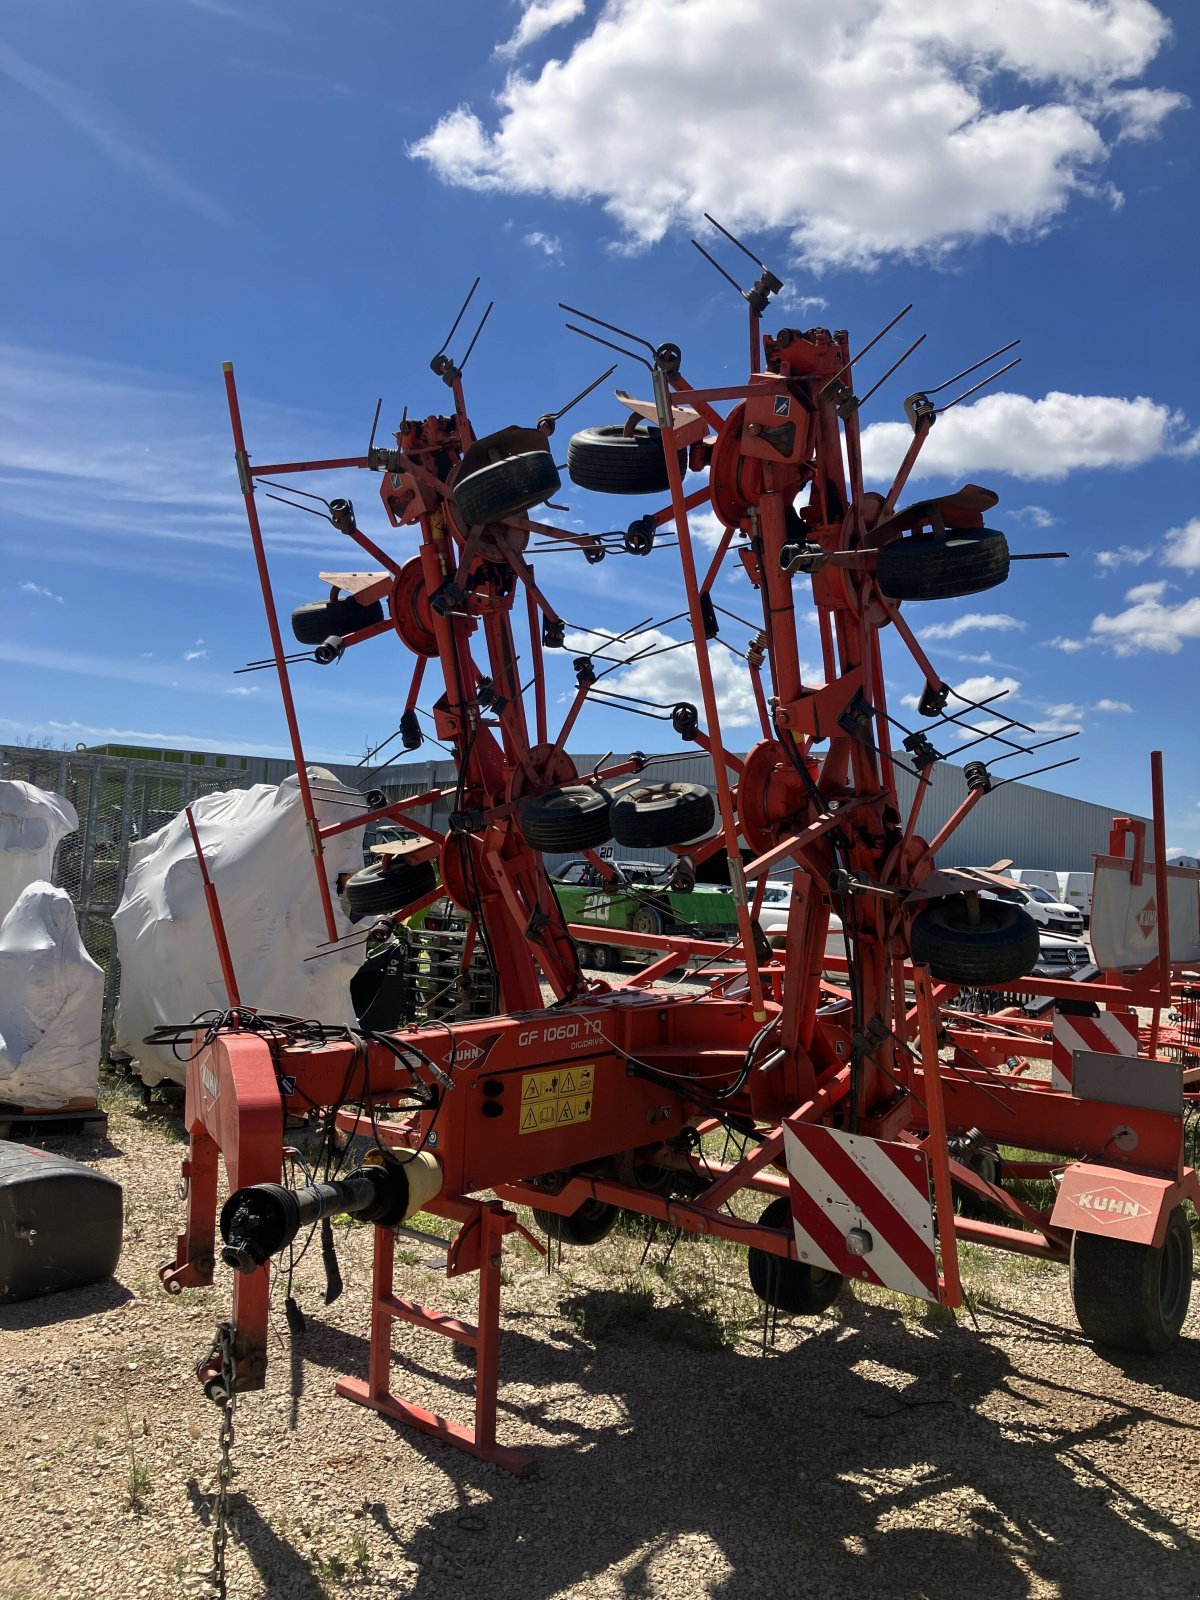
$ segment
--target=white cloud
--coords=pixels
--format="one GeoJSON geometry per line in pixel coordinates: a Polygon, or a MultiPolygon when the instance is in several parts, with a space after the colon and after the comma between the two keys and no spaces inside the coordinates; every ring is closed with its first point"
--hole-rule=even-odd
{"type": "Polygon", "coordinates": [[[922,629],[922,640],[952,640],[970,631],[981,630],[1009,631],[1023,629],[1027,624],[1005,613],[986,613],[970,612],[948,622],[929,625],[922,629]]]}
{"type": "Polygon", "coordinates": [[[688,528],[693,542],[706,548],[715,549],[725,532],[725,525],[711,509],[699,509],[688,513],[688,528]]]}
{"type": "Polygon", "coordinates": [[[522,242],[527,246],[533,249],[539,250],[547,257],[554,260],[561,260],[562,254],[561,240],[555,235],[549,235],[536,230],[524,236],[522,242]]]}
{"type": "MultiPolygon", "coordinates": [[[[656,242],[676,223],[696,224],[707,209],[733,229],[788,229],[797,255],[811,266],[870,264],[891,253],[947,253],[971,238],[1038,233],[1060,217],[1074,196],[1112,198],[1100,176],[1110,151],[1102,128],[1108,118],[1127,137],[1147,137],[1179,103],[1179,97],[1137,84],[1168,33],[1168,23],[1148,0],[961,0],[841,0],[738,0],[609,0],[565,60],[550,60],[533,76],[510,75],[496,97],[500,114],[490,127],[470,105],[459,104],[409,150],[450,183],[472,188],[602,201],[632,247],[656,242]],[[647,137],[650,125],[671,130],[666,138],[647,137]]],[[[549,0],[528,8],[507,50],[533,22],[561,10],[549,0]]]]}
{"type": "Polygon", "coordinates": [[[205,646],[205,641],[201,638],[195,641],[193,647],[183,652],[183,659],[187,662],[208,659],[208,652],[205,646]]]}
{"type": "MultiPolygon", "coordinates": [[[[992,674],[983,674],[963,680],[952,686],[960,700],[980,702],[998,695],[1010,696],[1020,688],[1020,681],[1010,676],[998,677],[992,674]]],[[[955,702],[952,697],[949,708],[953,709],[955,702]]]]}
{"type": "Polygon", "coordinates": [[[1032,504],[1007,512],[1009,519],[1016,522],[1025,523],[1037,528],[1047,528],[1056,524],[1059,519],[1044,507],[1032,504]]]}
{"type": "Polygon", "coordinates": [[[1102,698],[1095,703],[1093,710],[1106,713],[1131,713],[1133,708],[1128,702],[1106,698],[1102,698]]]}
{"type": "Polygon", "coordinates": [[[64,603],[62,595],[56,593],[49,588],[28,580],[20,580],[17,585],[18,591],[32,597],[50,599],[60,604],[64,603]]]}
{"type": "MultiPolygon", "coordinates": [[[[617,641],[586,629],[566,633],[566,649],[586,653],[597,652],[608,658],[617,657],[631,664],[602,677],[597,688],[652,701],[669,707],[683,700],[693,703],[699,711],[702,727],[705,722],[694,644],[682,642],[654,627],[627,640],[617,641]],[[670,651],[634,661],[630,658],[646,651],[670,651]]],[[[758,714],[748,674],[741,660],[715,643],[710,647],[710,662],[722,726],[735,727],[758,724],[758,714]]],[[[596,660],[596,667],[602,671],[611,665],[611,660],[596,660]]]]}
{"type": "Polygon", "coordinates": [[[1145,650],[1176,655],[1181,650],[1183,641],[1200,638],[1200,596],[1193,596],[1177,603],[1164,602],[1164,596],[1169,586],[1164,579],[1137,586],[1126,593],[1127,608],[1112,616],[1100,613],[1091,624],[1092,641],[1103,644],[1119,656],[1129,656],[1145,650]]]}
{"type": "Polygon", "coordinates": [[[1162,562],[1167,565],[1193,570],[1200,567],[1200,518],[1193,518],[1182,527],[1169,530],[1165,536],[1162,562]]]}
{"type": "MultiPolygon", "coordinates": [[[[1200,448],[1200,433],[1189,433],[1183,414],[1146,397],[1129,398],[1050,392],[1039,400],[1013,393],[987,394],[976,403],[956,408],[936,421],[922,449],[912,476],[956,476],[985,471],[1005,472],[1019,479],[1055,481],[1076,470],[1136,467],[1166,454],[1192,455],[1200,448]]],[[[888,482],[913,437],[906,423],[879,422],[866,427],[861,440],[866,477],[888,482]]]]}
{"type": "Polygon", "coordinates": [[[140,149],[118,129],[111,115],[78,86],[49,74],[0,41],[0,74],[31,94],[89,140],[110,162],[159,190],[163,194],[213,222],[231,226],[234,220],[225,207],[178,177],[164,162],[140,149]]]}
{"type": "Polygon", "coordinates": [[[509,39],[496,47],[494,52],[497,56],[511,58],[555,28],[567,24],[582,15],[585,10],[585,0],[528,0],[516,29],[509,39]]]}
{"type": "Polygon", "coordinates": [[[1102,575],[1123,565],[1139,566],[1149,559],[1153,553],[1150,547],[1133,547],[1123,543],[1114,550],[1104,550],[1095,552],[1094,557],[1096,564],[1101,570],[1102,575]]]}
{"type": "Polygon", "coordinates": [[[1063,636],[1055,636],[1046,641],[1047,644],[1067,654],[1076,653],[1086,648],[1086,641],[1063,636]]]}

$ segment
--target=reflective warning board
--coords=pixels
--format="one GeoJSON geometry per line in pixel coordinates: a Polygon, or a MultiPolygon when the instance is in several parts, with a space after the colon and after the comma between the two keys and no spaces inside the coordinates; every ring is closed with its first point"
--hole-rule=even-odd
{"type": "Polygon", "coordinates": [[[589,1121],[592,1117],[594,1065],[573,1063],[562,1067],[522,1075],[519,1130],[523,1134],[543,1131],[589,1121]]]}

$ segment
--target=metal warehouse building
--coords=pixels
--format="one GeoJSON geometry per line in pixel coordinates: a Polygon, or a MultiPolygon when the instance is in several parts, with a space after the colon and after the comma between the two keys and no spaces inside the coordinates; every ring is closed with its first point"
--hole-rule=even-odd
{"type": "MultiPolygon", "coordinates": [[[[984,866],[1009,857],[1017,867],[1091,871],[1094,854],[1106,852],[1114,808],[1075,799],[1027,784],[1007,781],[983,798],[939,854],[940,864],[984,866]]],[[[452,762],[444,761],[411,761],[378,770],[371,780],[393,799],[453,785],[457,778],[452,762]]],[[[932,837],[963,800],[967,791],[962,768],[942,761],[932,770],[931,789],[924,802],[918,831],[926,838],[932,837]]],[[[691,782],[714,787],[712,760],[704,753],[684,760],[675,754],[658,766],[652,757],[645,773],[648,780],[691,782]]],[[[902,814],[906,816],[916,789],[916,779],[897,767],[896,775],[902,814]]],[[[581,774],[619,757],[596,753],[573,755],[581,774]]],[[[667,851],[628,850],[614,845],[615,857],[666,858],[667,851]]],[[[335,766],[330,769],[348,783],[362,783],[361,768],[335,766]]],[[[430,809],[425,819],[443,827],[451,805],[430,809]]],[[[272,782],[292,769],[286,762],[270,762],[272,782]]]]}

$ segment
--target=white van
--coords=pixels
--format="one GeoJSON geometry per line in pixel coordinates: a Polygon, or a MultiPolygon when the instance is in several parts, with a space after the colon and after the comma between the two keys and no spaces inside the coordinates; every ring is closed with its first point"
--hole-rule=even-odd
{"type": "Polygon", "coordinates": [[[1059,880],[1060,876],[1058,872],[1050,869],[1032,869],[1010,868],[1006,875],[1026,887],[1035,887],[1043,889],[1056,900],[1061,899],[1062,887],[1059,880]]]}
{"type": "Polygon", "coordinates": [[[1058,874],[1061,881],[1060,898],[1067,904],[1073,906],[1083,914],[1085,927],[1089,925],[1094,874],[1090,872],[1078,871],[1070,871],[1058,874]]]}

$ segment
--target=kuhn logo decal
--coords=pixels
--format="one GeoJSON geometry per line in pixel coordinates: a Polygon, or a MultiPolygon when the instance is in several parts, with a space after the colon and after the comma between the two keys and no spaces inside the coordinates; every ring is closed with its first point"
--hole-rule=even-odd
{"type": "Polygon", "coordinates": [[[443,1063],[448,1070],[455,1068],[472,1068],[480,1066],[490,1053],[500,1035],[496,1032],[474,1040],[454,1040],[443,1059],[443,1063]]]}
{"type": "Polygon", "coordinates": [[[215,1103],[219,1095],[220,1086],[218,1077],[211,1067],[206,1063],[200,1067],[200,1078],[203,1089],[210,1101],[215,1103]]]}
{"type": "Polygon", "coordinates": [[[1096,1190],[1086,1191],[1070,1197],[1078,1208],[1096,1217],[1118,1221],[1133,1219],[1149,1214],[1150,1209],[1114,1185],[1096,1190]]]}

